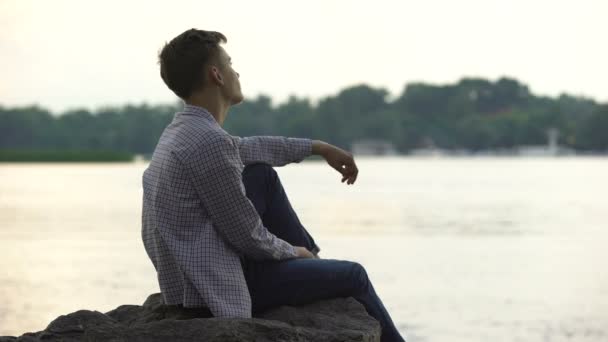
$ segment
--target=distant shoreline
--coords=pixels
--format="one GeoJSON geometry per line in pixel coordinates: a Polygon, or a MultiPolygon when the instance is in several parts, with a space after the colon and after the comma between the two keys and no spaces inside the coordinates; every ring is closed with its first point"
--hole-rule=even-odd
{"type": "MultiPolygon", "coordinates": [[[[84,163],[88,162],[115,163],[149,162],[151,154],[142,155],[123,152],[107,151],[73,150],[64,151],[60,150],[4,150],[0,149],[0,164],[7,163],[84,163]]],[[[489,151],[462,153],[447,153],[444,151],[433,153],[421,153],[419,150],[417,153],[401,154],[353,154],[356,160],[370,159],[375,158],[379,159],[386,158],[388,159],[395,158],[428,159],[486,159],[498,158],[513,159],[530,159],[541,158],[546,159],[595,158],[608,157],[607,153],[586,153],[547,155],[540,154],[528,155],[522,154],[498,153],[493,153],[489,151]]],[[[324,161],[322,156],[311,155],[304,160],[307,161],[324,161]]]]}

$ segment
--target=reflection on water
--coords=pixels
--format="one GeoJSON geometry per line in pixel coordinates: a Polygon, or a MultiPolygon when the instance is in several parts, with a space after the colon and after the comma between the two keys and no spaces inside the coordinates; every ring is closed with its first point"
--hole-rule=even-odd
{"type": "MultiPolygon", "coordinates": [[[[340,184],[340,176],[324,162],[307,161],[276,169],[300,218],[322,248],[322,257],[360,261],[366,268],[374,285],[403,334],[413,341],[608,341],[608,249],[608,200],[608,160],[597,158],[547,159],[473,158],[442,159],[393,158],[359,158],[360,177],[355,185],[340,184]]],[[[1,164],[0,172],[0,335],[19,335],[27,331],[40,331],[56,316],[84,308],[105,312],[124,303],[141,304],[148,294],[158,291],[154,270],[140,242],[141,174],[147,165],[141,164],[1,164]]]]}

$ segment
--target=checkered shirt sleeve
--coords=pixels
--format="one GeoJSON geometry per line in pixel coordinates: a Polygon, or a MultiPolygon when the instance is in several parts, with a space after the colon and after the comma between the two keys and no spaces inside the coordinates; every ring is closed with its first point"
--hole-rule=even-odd
{"type": "Polygon", "coordinates": [[[291,163],[298,163],[308,156],[312,155],[312,140],[307,138],[299,138],[279,136],[251,136],[247,137],[231,136],[239,151],[242,162],[246,165],[257,162],[262,162],[279,167],[291,163]]]}

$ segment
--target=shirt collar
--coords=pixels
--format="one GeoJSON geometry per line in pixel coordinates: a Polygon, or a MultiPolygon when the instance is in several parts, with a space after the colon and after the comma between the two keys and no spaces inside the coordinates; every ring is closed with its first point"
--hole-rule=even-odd
{"type": "Polygon", "coordinates": [[[184,104],[184,106],[181,112],[182,114],[186,114],[200,116],[209,120],[219,125],[219,124],[213,116],[206,108],[194,105],[186,104],[184,104]]]}

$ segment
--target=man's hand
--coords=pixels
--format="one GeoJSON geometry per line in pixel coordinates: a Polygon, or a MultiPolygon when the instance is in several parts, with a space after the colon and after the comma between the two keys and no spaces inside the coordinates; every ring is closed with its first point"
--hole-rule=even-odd
{"type": "Polygon", "coordinates": [[[343,150],[333,145],[317,140],[313,141],[313,154],[322,155],[330,166],[342,174],[342,178],[341,182],[347,181],[347,184],[352,184],[356,181],[358,173],[358,169],[354,161],[353,155],[349,152],[343,150]]]}
{"type": "Polygon", "coordinates": [[[298,246],[294,246],[297,252],[297,258],[315,258],[315,257],[309,250],[304,247],[298,246]]]}

